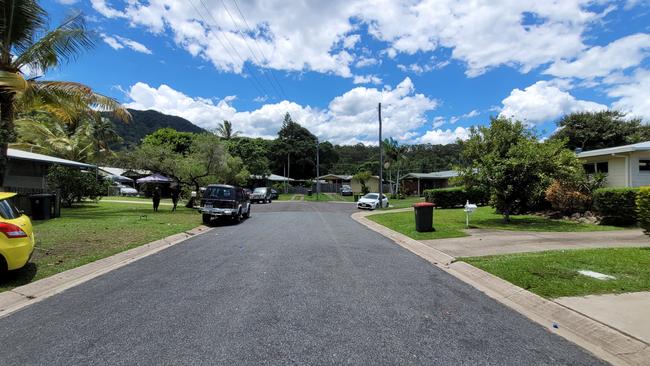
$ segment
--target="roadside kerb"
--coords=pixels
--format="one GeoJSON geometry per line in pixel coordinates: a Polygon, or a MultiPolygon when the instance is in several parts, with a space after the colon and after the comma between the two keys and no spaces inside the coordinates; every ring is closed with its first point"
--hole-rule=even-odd
{"type": "Polygon", "coordinates": [[[62,292],[89,280],[175,245],[195,236],[209,231],[213,229],[202,225],[193,229],[166,237],[116,254],[54,275],[4,292],[0,294],[0,318],[4,317],[27,306],[62,292]]]}
{"type": "MultiPolygon", "coordinates": [[[[646,366],[650,365],[650,345],[559,304],[541,297],[465,262],[457,261],[452,257],[395,231],[369,220],[367,216],[386,212],[358,212],[351,215],[354,220],[374,231],[378,232],[448,273],[469,284],[494,299],[529,318],[553,333],[557,334],[589,351],[598,357],[615,365],[623,365],[646,366]]],[[[395,212],[412,210],[408,208],[390,211],[395,212]]]]}

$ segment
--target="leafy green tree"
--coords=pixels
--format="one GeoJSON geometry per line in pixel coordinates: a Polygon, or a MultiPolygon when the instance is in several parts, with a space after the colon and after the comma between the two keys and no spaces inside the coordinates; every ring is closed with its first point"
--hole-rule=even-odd
{"type": "Polygon", "coordinates": [[[395,179],[396,182],[395,187],[395,193],[399,193],[400,174],[404,164],[406,160],[406,153],[408,150],[407,146],[402,145],[400,146],[396,140],[391,137],[384,140],[383,143],[385,154],[387,159],[386,161],[388,166],[389,172],[389,178],[390,176],[390,172],[394,170],[396,172],[395,179]]]}
{"type": "Polygon", "coordinates": [[[0,1],[0,183],[0,188],[3,184],[7,163],[7,152],[8,144],[15,141],[16,135],[14,122],[16,110],[24,109],[36,100],[40,103],[61,104],[66,101],[73,100],[98,109],[115,110],[124,120],[128,120],[128,112],[112,99],[93,92],[91,88],[78,83],[40,80],[36,78],[25,79],[23,71],[27,69],[44,74],[49,70],[63,63],[74,59],[83,51],[93,46],[93,39],[90,33],[86,30],[83,17],[79,14],[67,19],[59,26],[51,31],[47,29],[48,16],[44,9],[34,0],[0,1]]]}
{"type": "Polygon", "coordinates": [[[157,130],[153,133],[145,136],[142,141],[143,145],[159,146],[168,145],[175,153],[185,154],[189,152],[191,148],[195,135],[194,133],[186,132],[180,132],[171,128],[162,128],[157,130]]]}
{"type": "Polygon", "coordinates": [[[566,149],[564,140],[550,140],[546,142],[540,142],[537,136],[520,122],[502,118],[492,118],[490,126],[472,127],[468,140],[461,143],[463,147],[463,158],[466,163],[461,170],[461,174],[468,186],[483,189],[490,193],[492,206],[503,214],[505,223],[510,221],[510,215],[526,211],[534,207],[542,200],[546,189],[554,178],[560,180],[575,174],[582,167],[573,152],[566,149]]]}
{"type": "Polygon", "coordinates": [[[292,120],[290,114],[286,113],[284,119],[283,124],[278,133],[278,138],[274,141],[273,148],[274,154],[273,165],[273,170],[281,175],[287,164],[290,178],[302,179],[311,178],[314,174],[317,138],[308,130],[292,120]]]}
{"type": "Polygon", "coordinates": [[[232,124],[230,121],[224,120],[222,123],[217,126],[214,132],[215,134],[225,140],[229,140],[233,138],[238,136],[240,133],[239,131],[233,131],[232,124]]]}
{"type": "Polygon", "coordinates": [[[619,146],[644,141],[650,139],[650,131],[647,126],[643,126],[640,119],[626,119],[625,114],[617,111],[600,111],[598,112],[584,112],[574,113],[564,116],[557,124],[559,129],[552,135],[552,139],[562,140],[566,139],[568,148],[573,149],[579,148],[585,150],[591,150],[619,146]]]}
{"type": "Polygon", "coordinates": [[[239,137],[229,140],[227,143],[228,150],[230,154],[241,159],[247,170],[252,174],[262,176],[267,176],[271,173],[270,168],[270,161],[268,157],[270,155],[269,142],[260,138],[253,138],[239,137]]]}
{"type": "Polygon", "coordinates": [[[107,193],[110,183],[99,178],[99,180],[94,172],[82,171],[76,168],[72,168],[55,165],[49,169],[47,178],[48,186],[52,189],[58,190],[61,197],[62,202],[65,207],[70,207],[76,202],[80,202],[85,199],[97,200],[107,193]]]}
{"type": "Polygon", "coordinates": [[[358,181],[361,186],[362,194],[364,195],[368,193],[369,193],[369,189],[367,186],[367,182],[371,179],[372,175],[373,174],[369,171],[361,171],[354,175],[352,179],[358,181]]]}

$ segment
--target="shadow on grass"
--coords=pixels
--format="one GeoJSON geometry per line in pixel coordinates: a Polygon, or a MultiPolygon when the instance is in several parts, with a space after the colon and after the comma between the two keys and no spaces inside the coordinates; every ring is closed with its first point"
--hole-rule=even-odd
{"type": "Polygon", "coordinates": [[[5,272],[0,279],[0,288],[7,287],[16,287],[24,285],[30,283],[36,275],[38,270],[38,266],[34,262],[29,262],[22,268],[16,270],[10,271],[5,272]]]}

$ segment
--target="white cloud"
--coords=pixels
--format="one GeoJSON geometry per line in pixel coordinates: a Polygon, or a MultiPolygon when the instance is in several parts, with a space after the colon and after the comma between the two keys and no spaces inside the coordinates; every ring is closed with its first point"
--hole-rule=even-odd
{"type": "Polygon", "coordinates": [[[116,50],[122,49],[127,47],[137,52],[148,54],[152,54],[152,51],[142,44],[136,41],[123,37],[116,35],[112,36],[102,33],[100,35],[103,41],[111,47],[116,50]]]}
{"type": "Polygon", "coordinates": [[[453,124],[461,120],[473,118],[481,114],[480,113],[479,111],[474,109],[474,110],[459,116],[454,116],[450,118],[450,123],[453,124]]]}
{"type": "Polygon", "coordinates": [[[580,100],[562,89],[568,85],[565,81],[558,80],[556,81],[539,81],[523,90],[517,89],[512,90],[509,96],[502,101],[503,107],[500,113],[500,116],[521,120],[532,124],[545,122],[554,120],[568,113],[584,111],[594,111],[607,109],[607,106],[590,101],[580,100]]]}
{"type": "Polygon", "coordinates": [[[558,61],[551,65],[544,73],[560,77],[574,77],[587,79],[607,76],[613,72],[626,69],[640,64],[644,58],[650,55],[650,34],[639,33],[618,39],[603,47],[597,46],[591,48],[579,55],[573,61],[558,61]]]}
{"type": "Polygon", "coordinates": [[[649,94],[650,86],[650,70],[644,69],[638,69],[630,81],[626,83],[617,85],[608,90],[608,96],[619,99],[612,104],[613,108],[629,114],[632,117],[638,117],[643,118],[646,123],[650,123],[650,98],[649,94]]]}
{"type": "Polygon", "coordinates": [[[469,137],[469,129],[460,126],[453,130],[449,129],[444,130],[440,129],[429,130],[422,136],[417,140],[418,143],[441,144],[447,144],[456,142],[459,139],[464,140],[469,137]]]}
{"type": "Polygon", "coordinates": [[[379,63],[380,63],[378,59],[372,58],[368,58],[364,56],[363,56],[356,62],[355,67],[360,68],[375,65],[379,63]]]}
{"type": "MultiPolygon", "coordinates": [[[[467,64],[467,76],[477,76],[492,68],[504,65],[518,68],[523,72],[555,60],[574,58],[588,47],[582,43],[584,32],[603,16],[588,9],[593,0],[542,0],[534,2],[515,0],[478,0],[470,2],[459,2],[455,0],[381,1],[362,0],[358,1],[338,0],[315,2],[288,2],[280,0],[257,0],[238,4],[253,32],[245,28],[238,12],[230,2],[224,2],[237,22],[231,20],[221,0],[206,0],[199,3],[169,0],[159,0],[146,3],[134,0],[128,1],[119,9],[108,6],[105,0],[91,0],[93,8],[105,17],[126,19],[134,26],[140,26],[159,34],[169,29],[175,43],[193,55],[210,61],[221,70],[242,73],[246,61],[258,66],[298,72],[307,70],[353,78],[350,67],[355,62],[361,67],[368,64],[354,52],[360,39],[357,34],[350,34],[362,23],[368,26],[370,36],[386,43],[385,50],[379,53],[393,58],[398,55],[432,51],[440,47],[451,49],[451,57],[467,64]],[[241,58],[231,50],[230,43],[239,50],[241,58]],[[257,56],[248,51],[249,46],[256,50],[257,56]],[[258,45],[262,52],[257,52],[258,45]]],[[[449,61],[441,60],[436,65],[442,68],[449,61]]],[[[368,60],[374,58],[365,54],[368,60]]]]}
{"type": "Polygon", "coordinates": [[[156,88],[140,82],[133,85],[128,92],[128,96],[131,101],[125,104],[128,108],[141,109],[153,109],[169,114],[181,116],[206,129],[211,130],[220,122],[225,119],[232,121],[237,129],[246,135],[273,138],[281,126],[284,113],[289,112],[294,120],[300,123],[321,138],[337,143],[351,144],[359,142],[368,143],[376,143],[378,102],[382,103],[383,132],[385,136],[394,136],[411,139],[415,132],[427,123],[426,113],[437,108],[437,101],[415,91],[415,87],[409,78],[406,78],[393,89],[384,89],[357,87],[333,99],[325,110],[286,101],[272,104],[266,104],[252,111],[239,111],[232,104],[232,98],[225,98],[218,101],[206,98],[191,97],[164,84],[156,88]]]}
{"type": "Polygon", "coordinates": [[[366,84],[370,83],[375,84],[377,85],[382,83],[382,79],[378,77],[375,75],[362,75],[364,76],[359,75],[355,75],[353,79],[353,83],[356,84],[366,84]]]}

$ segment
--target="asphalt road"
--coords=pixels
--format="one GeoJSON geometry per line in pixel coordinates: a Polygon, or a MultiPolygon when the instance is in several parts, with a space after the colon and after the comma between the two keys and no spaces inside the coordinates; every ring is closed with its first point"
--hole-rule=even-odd
{"type": "Polygon", "coordinates": [[[602,363],[578,347],[551,333],[349,218],[353,204],[274,203],[267,205],[254,205],[252,218],[237,226],[224,226],[85,283],[0,320],[0,365],[147,365],[328,364],[529,365],[598,365],[602,363]]]}

